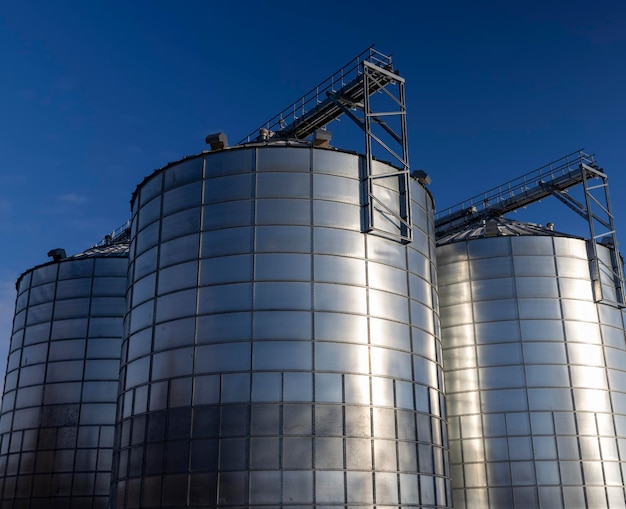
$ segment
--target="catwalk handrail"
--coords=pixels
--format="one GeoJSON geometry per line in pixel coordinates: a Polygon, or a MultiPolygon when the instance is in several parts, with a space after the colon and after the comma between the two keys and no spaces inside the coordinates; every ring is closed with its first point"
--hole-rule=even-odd
{"type": "Polygon", "coordinates": [[[94,247],[100,247],[108,245],[114,243],[122,237],[126,235],[130,228],[131,223],[129,219],[126,222],[114,230],[93,246],[94,247]]]}
{"type": "Polygon", "coordinates": [[[327,99],[327,92],[332,93],[342,89],[347,84],[362,79],[361,65],[365,60],[389,71],[392,67],[392,57],[376,50],[371,46],[343,66],[329,77],[260,126],[237,143],[242,144],[252,141],[258,137],[260,129],[266,129],[270,132],[278,132],[290,122],[294,122],[316,107],[320,103],[327,99]]]}
{"type": "Polygon", "coordinates": [[[574,173],[579,172],[582,164],[595,168],[594,156],[584,153],[581,149],[516,178],[506,183],[499,185],[454,205],[443,209],[435,214],[435,225],[440,227],[464,215],[474,215],[489,209],[497,209],[497,206],[505,201],[510,204],[515,202],[515,198],[527,195],[530,190],[542,188],[547,184],[574,173]]]}

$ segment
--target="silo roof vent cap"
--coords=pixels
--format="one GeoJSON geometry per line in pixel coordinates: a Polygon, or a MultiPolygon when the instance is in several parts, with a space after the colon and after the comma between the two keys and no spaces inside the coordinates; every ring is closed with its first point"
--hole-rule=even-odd
{"type": "Polygon", "coordinates": [[[273,137],[275,133],[266,128],[260,128],[259,131],[259,135],[257,139],[260,141],[267,141],[272,137],[273,137]]]}
{"type": "Polygon", "coordinates": [[[415,179],[420,183],[424,185],[429,185],[431,182],[431,177],[423,170],[415,170],[411,171],[410,176],[415,179]]]}
{"type": "Polygon", "coordinates": [[[330,132],[324,129],[319,129],[314,132],[313,139],[313,143],[314,147],[323,148],[329,148],[332,135],[330,132]]]}
{"type": "Polygon", "coordinates": [[[485,237],[492,237],[501,235],[499,224],[499,220],[492,218],[486,221],[485,226],[485,237]]]}
{"type": "Polygon", "coordinates": [[[66,252],[64,249],[60,248],[56,248],[49,251],[47,254],[48,257],[52,257],[54,262],[55,261],[59,261],[64,259],[67,258],[66,252]]]}
{"type": "Polygon", "coordinates": [[[211,150],[214,151],[221,150],[228,147],[228,142],[226,134],[223,131],[218,133],[212,134],[207,135],[205,139],[206,143],[210,146],[211,150]]]}

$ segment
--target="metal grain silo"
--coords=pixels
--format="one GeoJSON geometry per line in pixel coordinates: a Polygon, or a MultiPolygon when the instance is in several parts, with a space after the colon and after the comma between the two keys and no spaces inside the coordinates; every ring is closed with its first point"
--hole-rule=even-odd
{"type": "Polygon", "coordinates": [[[34,268],[22,274],[17,284],[18,292],[0,418],[0,479],[2,508],[66,508],[87,507],[104,509],[108,507],[116,406],[128,260],[128,245],[123,236],[66,259],[59,249],[52,253],[56,260],[34,268]]]}
{"type": "MultiPolygon", "coordinates": [[[[362,232],[362,155],[311,147],[308,143],[283,141],[247,145],[203,154],[172,164],[145,179],[134,194],[129,277],[129,307],[122,358],[118,429],[119,451],[113,470],[115,507],[346,507],[451,507],[434,268],[432,199],[423,186],[410,178],[414,240],[410,243],[362,232]]],[[[398,179],[375,190],[380,201],[399,201],[398,179]]],[[[378,224],[395,221],[384,209],[376,208],[378,224]]],[[[396,168],[376,161],[374,171],[396,173],[396,168]]]]}
{"type": "MultiPolygon", "coordinates": [[[[455,508],[609,508],[626,507],[622,469],[626,453],[626,352],[623,312],[617,307],[594,302],[587,241],[559,234],[547,228],[492,218],[484,226],[472,227],[440,240],[437,250],[438,275],[455,508]]],[[[605,295],[615,294],[615,283],[605,274],[601,275],[605,295]]],[[[599,256],[609,265],[610,251],[599,244],[599,256]]]]}

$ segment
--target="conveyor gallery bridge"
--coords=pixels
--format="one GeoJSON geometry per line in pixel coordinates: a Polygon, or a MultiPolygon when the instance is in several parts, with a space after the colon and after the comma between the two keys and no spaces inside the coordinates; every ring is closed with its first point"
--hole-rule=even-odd
{"type": "Polygon", "coordinates": [[[435,219],[435,231],[438,238],[493,217],[498,217],[548,197],[553,196],[580,215],[588,222],[590,233],[589,248],[591,271],[596,301],[609,301],[602,294],[600,279],[600,272],[608,272],[612,278],[616,289],[616,304],[625,307],[623,263],[619,254],[606,174],[595,162],[594,157],[579,150],[503,184],[493,188],[437,213],[435,219]],[[598,257],[597,242],[609,248],[611,261],[609,266],[598,257]],[[576,186],[582,186],[584,199],[580,200],[569,194],[568,190],[576,186]]]}
{"type": "Polygon", "coordinates": [[[324,136],[324,130],[329,123],[343,115],[347,116],[361,128],[365,135],[365,164],[361,178],[366,187],[362,205],[366,211],[363,231],[370,232],[402,242],[408,242],[412,239],[409,188],[409,170],[404,81],[393,67],[392,57],[376,50],[371,46],[300,98],[285,108],[239,142],[239,144],[277,139],[304,139],[312,135],[314,144],[327,142],[329,138],[324,136]],[[374,174],[374,149],[381,151],[400,170],[387,174],[374,174]],[[399,190],[399,203],[385,203],[376,191],[378,185],[386,180],[399,190]],[[376,217],[392,218],[386,223],[387,228],[375,222],[376,217]],[[373,95],[378,93],[386,101],[380,110],[381,101],[373,101],[373,95]],[[389,221],[397,225],[391,232],[388,227],[389,221]]]}

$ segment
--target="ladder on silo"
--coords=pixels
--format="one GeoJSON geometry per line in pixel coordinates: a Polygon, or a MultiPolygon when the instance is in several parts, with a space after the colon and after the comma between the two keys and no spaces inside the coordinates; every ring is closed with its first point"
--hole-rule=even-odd
{"type": "Polygon", "coordinates": [[[372,45],[299,99],[288,106],[238,143],[242,144],[270,139],[305,139],[344,114],[357,124],[365,134],[365,165],[360,176],[364,189],[361,206],[365,209],[363,230],[402,242],[410,242],[412,238],[409,185],[409,169],[404,80],[393,67],[392,57],[375,50],[372,45]],[[375,195],[376,185],[386,179],[399,179],[399,202],[394,211],[375,195]],[[384,174],[374,174],[374,146],[383,150],[398,167],[397,171],[384,174]],[[385,94],[395,106],[391,111],[375,111],[370,98],[375,93],[385,94]],[[378,226],[375,219],[375,207],[395,220],[398,231],[391,232],[378,226]],[[384,120],[393,117],[398,118],[399,128],[394,129],[384,120]],[[380,137],[381,129],[387,138],[380,137]]]}
{"type": "Polygon", "coordinates": [[[585,219],[588,223],[590,234],[588,245],[591,276],[596,302],[606,302],[626,308],[623,267],[623,263],[619,253],[608,187],[608,178],[602,169],[597,166],[593,156],[579,150],[515,179],[438,212],[435,217],[435,231],[437,238],[456,232],[472,224],[511,212],[548,197],[554,196],[585,219]],[[615,288],[615,300],[604,295],[600,278],[603,273],[608,275],[615,288]],[[582,184],[584,195],[584,202],[578,200],[567,193],[568,189],[582,184]],[[606,247],[610,255],[610,264],[605,263],[598,254],[598,242],[606,247]]]}

